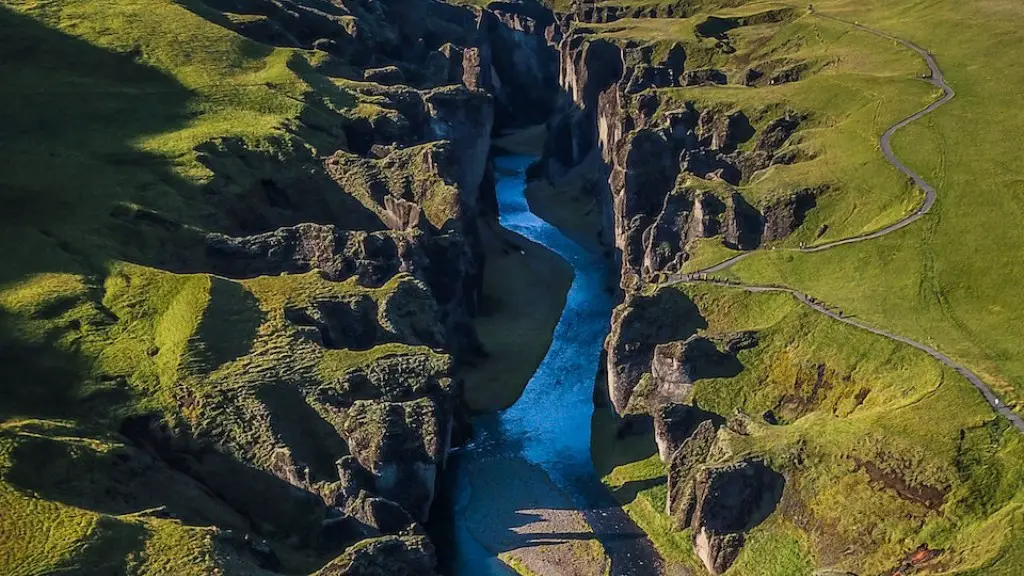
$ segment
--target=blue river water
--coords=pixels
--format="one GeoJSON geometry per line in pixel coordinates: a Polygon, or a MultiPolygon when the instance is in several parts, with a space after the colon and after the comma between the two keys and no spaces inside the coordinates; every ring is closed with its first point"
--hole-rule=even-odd
{"type": "Polygon", "coordinates": [[[496,158],[500,225],[554,251],[572,265],[575,275],[549,351],[517,402],[507,410],[474,418],[472,440],[450,456],[447,484],[451,487],[453,543],[448,569],[455,576],[507,575],[511,573],[471,530],[468,516],[474,490],[485,498],[503,498],[503,494],[488,494],[491,487],[480,481],[474,482],[471,469],[478,463],[491,459],[519,459],[544,471],[550,479],[552,488],[579,509],[593,509],[608,503],[590,457],[594,382],[614,303],[607,288],[608,262],[601,255],[586,250],[530,211],[525,197],[526,169],[535,158],[527,156],[511,155],[496,158]]]}

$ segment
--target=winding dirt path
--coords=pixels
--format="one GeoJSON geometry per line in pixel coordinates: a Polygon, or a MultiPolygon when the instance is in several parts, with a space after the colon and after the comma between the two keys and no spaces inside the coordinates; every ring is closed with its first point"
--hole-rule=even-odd
{"type": "MultiPolygon", "coordinates": [[[[931,210],[937,199],[936,189],[921,176],[903,163],[892,150],[891,140],[894,133],[909,124],[931,113],[955,97],[955,91],[945,80],[941,70],[933,56],[925,49],[909,41],[860,24],[821,14],[811,11],[812,15],[822,19],[838,22],[871,34],[894,41],[910,49],[923,58],[931,72],[926,81],[943,90],[943,96],[919,111],[901,120],[887,129],[880,139],[881,150],[887,161],[912,180],[925,194],[925,200],[916,211],[895,223],[876,231],[814,246],[789,250],[804,253],[820,252],[836,247],[865,241],[881,237],[901,229],[921,218],[931,210]]],[[[790,294],[807,306],[833,319],[883,337],[912,346],[926,353],[957,372],[972,384],[996,412],[1006,418],[1020,431],[1024,433],[1024,419],[1009,408],[974,372],[932,347],[903,336],[877,328],[833,310],[821,302],[802,292],[783,286],[752,285],[712,278],[707,275],[725,270],[756,252],[748,252],[736,256],[708,268],[689,274],[671,276],[666,284],[671,285],[696,282],[737,288],[754,293],[782,292],[790,294]]]]}

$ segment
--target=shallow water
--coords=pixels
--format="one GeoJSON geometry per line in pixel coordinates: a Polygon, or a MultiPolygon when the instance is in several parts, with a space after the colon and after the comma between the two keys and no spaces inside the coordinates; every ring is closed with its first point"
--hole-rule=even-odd
{"type": "MultiPolygon", "coordinates": [[[[558,253],[573,266],[575,275],[563,313],[554,334],[552,346],[519,400],[507,410],[474,418],[472,441],[451,455],[447,481],[450,488],[452,538],[448,570],[456,576],[507,575],[512,573],[495,557],[493,543],[482,542],[469,526],[473,503],[511,497],[497,492],[492,483],[473,479],[474,470],[488,463],[525,461],[543,470],[553,483],[533,486],[533,490],[553,492],[551,500],[584,512],[608,506],[608,496],[601,486],[591,460],[590,448],[594,382],[604,339],[608,331],[614,301],[606,288],[608,264],[599,254],[591,253],[530,212],[525,196],[525,171],[534,158],[527,156],[505,156],[497,158],[497,193],[501,225],[558,253]]],[[[513,530],[515,526],[493,526],[508,518],[499,515],[488,519],[488,530],[513,530]]]]}

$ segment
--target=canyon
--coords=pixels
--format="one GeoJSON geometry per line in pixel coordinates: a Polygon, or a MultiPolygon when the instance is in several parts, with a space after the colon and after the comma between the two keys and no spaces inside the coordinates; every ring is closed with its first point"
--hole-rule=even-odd
{"type": "MultiPolygon", "coordinates": [[[[0,358],[8,385],[0,393],[0,566],[11,573],[180,573],[360,575],[497,574],[901,574],[963,570],[1001,561],[1003,552],[978,548],[977,535],[1013,512],[1020,486],[1011,463],[1019,447],[1016,432],[965,382],[906,346],[846,327],[791,300],[792,293],[736,290],[739,281],[706,277],[754,253],[809,252],[878,236],[844,214],[860,189],[823,168],[836,156],[817,139],[837,128],[831,99],[802,97],[858,61],[825,53],[847,36],[849,26],[800,7],[764,2],[642,2],[501,0],[487,3],[426,0],[208,0],[114,8],[70,0],[50,10],[37,6],[0,7],[13,46],[45,46],[7,72],[18,91],[16,113],[7,116],[19,148],[8,157],[3,242],[11,248],[0,281],[0,358]],[[917,427],[928,408],[948,416],[926,432],[917,427]],[[94,85],[102,97],[57,102],[94,85]],[[172,20],[197,50],[168,33],[172,20]]],[[[892,214],[857,214],[866,228],[892,214]]]]}

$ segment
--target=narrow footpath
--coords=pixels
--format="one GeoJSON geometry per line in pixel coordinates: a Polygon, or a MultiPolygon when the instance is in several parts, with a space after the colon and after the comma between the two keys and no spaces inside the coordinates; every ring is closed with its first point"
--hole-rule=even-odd
{"type": "MultiPolygon", "coordinates": [[[[841,246],[879,238],[901,229],[921,218],[931,210],[937,199],[936,189],[921,176],[903,163],[892,150],[891,140],[894,133],[909,124],[926,116],[954,98],[956,94],[953,88],[946,82],[943,74],[934,57],[925,49],[909,41],[860,24],[821,14],[812,11],[812,15],[822,19],[834,21],[896,42],[912,50],[923,58],[931,72],[926,81],[943,90],[943,95],[923,109],[897,122],[885,131],[880,140],[881,149],[887,161],[912,180],[925,194],[925,200],[916,211],[895,223],[877,231],[818,245],[789,250],[796,252],[809,253],[820,252],[841,246]]],[[[701,283],[738,288],[753,293],[782,292],[790,294],[807,306],[838,321],[914,347],[926,353],[962,375],[977,389],[996,412],[1006,418],[1020,431],[1024,433],[1024,419],[1009,408],[977,374],[934,348],[906,337],[883,330],[846,316],[804,293],[784,286],[754,285],[716,278],[710,275],[726,270],[756,252],[749,252],[735,256],[711,267],[693,273],[671,276],[665,284],[672,285],[683,283],[701,283]]]]}

